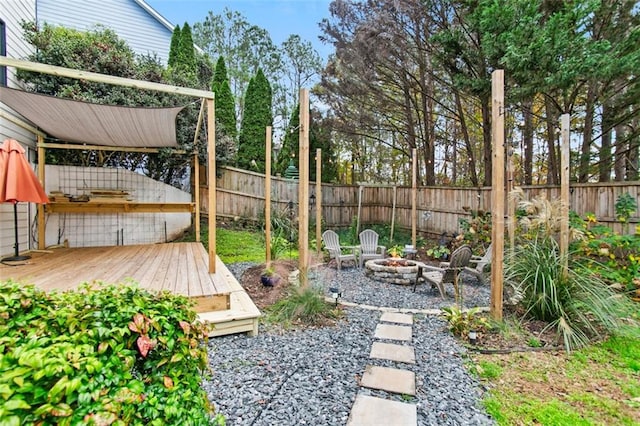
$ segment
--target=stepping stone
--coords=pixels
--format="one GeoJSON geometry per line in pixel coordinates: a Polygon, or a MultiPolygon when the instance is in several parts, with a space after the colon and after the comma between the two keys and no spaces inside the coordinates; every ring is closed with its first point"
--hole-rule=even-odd
{"type": "Polygon", "coordinates": [[[374,337],[378,339],[385,339],[405,341],[412,341],[412,327],[394,325],[382,324],[378,324],[376,327],[374,337]]]}
{"type": "Polygon", "coordinates": [[[408,426],[417,425],[417,409],[416,405],[364,395],[357,395],[356,399],[347,422],[347,426],[361,426],[382,425],[391,426],[395,425],[400,426],[408,426]]]}
{"type": "Polygon", "coordinates": [[[399,394],[416,395],[415,373],[411,371],[386,367],[372,366],[368,365],[360,381],[361,386],[369,388],[382,390],[399,394]]]}
{"type": "Polygon", "coordinates": [[[413,325],[413,315],[400,313],[384,312],[382,315],[380,320],[384,322],[398,323],[402,324],[413,325]]]}
{"type": "Polygon", "coordinates": [[[413,347],[388,343],[378,342],[374,342],[371,349],[370,358],[384,359],[394,361],[415,364],[415,351],[413,347]]]}

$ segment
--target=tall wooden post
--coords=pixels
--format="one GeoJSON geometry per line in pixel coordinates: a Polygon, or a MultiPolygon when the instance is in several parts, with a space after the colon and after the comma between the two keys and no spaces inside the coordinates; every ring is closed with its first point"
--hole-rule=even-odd
{"type": "Polygon", "coordinates": [[[561,134],[562,138],[561,153],[561,212],[560,235],[560,255],[563,262],[563,274],[566,278],[568,274],[568,258],[569,236],[569,201],[570,185],[569,181],[570,177],[570,114],[563,114],[561,117],[561,134]]]}
{"type": "Polygon", "coordinates": [[[196,130],[194,136],[194,141],[193,143],[195,148],[194,157],[194,194],[195,210],[194,225],[196,240],[196,242],[200,242],[201,238],[200,234],[201,230],[200,225],[200,211],[201,207],[200,202],[200,170],[199,155],[197,147],[198,138],[200,133],[201,127],[204,117],[204,110],[206,103],[205,99],[202,99],[197,122],[196,130]]]}
{"type": "Polygon", "coordinates": [[[322,187],[321,174],[322,170],[321,163],[321,149],[318,148],[316,151],[316,183],[315,187],[316,209],[316,215],[315,219],[316,223],[316,253],[319,258],[321,252],[322,206],[322,187]]]}
{"type": "Polygon", "coordinates": [[[416,228],[417,224],[417,149],[413,147],[412,152],[412,193],[411,197],[412,207],[411,213],[412,229],[412,245],[416,248],[417,236],[416,228]]]}
{"type": "Polygon", "coordinates": [[[303,288],[307,286],[308,282],[309,245],[308,238],[309,208],[309,90],[304,88],[300,90],[300,115],[299,138],[299,244],[299,258],[300,284],[303,288]]]}
{"type": "Polygon", "coordinates": [[[271,255],[271,169],[272,135],[272,126],[266,126],[266,142],[265,151],[266,155],[265,162],[265,230],[266,252],[266,267],[270,267],[271,255]]]}
{"type": "Polygon", "coordinates": [[[514,154],[513,143],[510,143],[507,149],[507,166],[506,170],[507,176],[506,186],[507,200],[507,214],[508,220],[507,224],[509,241],[509,248],[510,252],[513,252],[515,241],[515,228],[516,223],[515,219],[516,201],[512,194],[512,192],[515,186],[514,177],[514,165],[513,158],[514,154]]]}
{"type": "MultiPolygon", "coordinates": [[[[37,204],[38,243],[38,249],[43,251],[46,247],[46,224],[44,210],[44,206],[41,204],[37,204]]],[[[38,149],[37,148],[38,156],[38,176],[40,183],[44,189],[45,179],[45,148],[43,147],[44,141],[44,137],[38,133],[37,139],[38,149]]]]}
{"type": "Polygon", "coordinates": [[[492,74],[492,192],[491,196],[492,202],[492,255],[491,278],[491,313],[494,319],[501,320],[503,313],[503,276],[505,212],[504,197],[505,192],[504,183],[504,92],[504,70],[495,70],[492,74]]]}
{"type": "Polygon", "coordinates": [[[215,129],[215,103],[214,99],[207,99],[207,130],[208,152],[208,178],[207,182],[208,186],[208,236],[209,273],[216,273],[216,179],[216,152],[215,129]]]}

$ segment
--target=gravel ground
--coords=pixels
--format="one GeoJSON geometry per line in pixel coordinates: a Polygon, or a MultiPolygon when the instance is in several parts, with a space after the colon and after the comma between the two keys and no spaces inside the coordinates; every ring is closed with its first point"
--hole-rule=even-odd
{"type": "MultiPolygon", "coordinates": [[[[418,314],[414,315],[413,340],[417,364],[402,364],[369,358],[375,328],[380,319],[381,311],[350,307],[345,309],[345,318],[334,327],[290,331],[280,334],[261,327],[259,336],[234,335],[210,339],[209,355],[212,374],[203,384],[217,410],[225,415],[228,425],[345,425],[357,393],[417,404],[419,425],[486,425],[494,423],[480,406],[481,386],[463,367],[465,352],[446,329],[446,323],[437,317],[418,314]],[[390,393],[358,387],[358,381],[367,365],[395,366],[416,372],[417,396],[408,399],[390,393]]],[[[411,288],[372,282],[359,270],[344,269],[339,272],[322,266],[311,278],[313,285],[333,286],[339,283],[344,300],[372,305],[414,308],[431,308],[443,306],[440,296],[423,287],[414,294],[411,288]]],[[[465,285],[465,300],[489,303],[486,291],[465,285]]],[[[227,265],[237,277],[249,264],[227,265]]]]}

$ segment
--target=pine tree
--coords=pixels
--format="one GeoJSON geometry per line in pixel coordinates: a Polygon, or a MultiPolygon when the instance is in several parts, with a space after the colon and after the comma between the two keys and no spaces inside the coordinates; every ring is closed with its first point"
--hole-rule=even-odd
{"type": "Polygon", "coordinates": [[[272,172],[276,174],[280,173],[282,176],[290,163],[290,160],[293,159],[293,163],[297,169],[299,165],[297,158],[299,150],[299,103],[292,112],[289,121],[289,125],[286,131],[280,152],[279,152],[278,157],[272,172]]]}
{"type": "Polygon", "coordinates": [[[226,65],[222,55],[217,62],[211,88],[216,95],[215,102],[216,121],[223,127],[222,132],[235,140],[237,136],[237,121],[235,111],[235,101],[228,81],[226,65]]]}
{"type": "Polygon", "coordinates": [[[258,69],[257,75],[250,80],[245,97],[244,112],[239,140],[238,159],[238,167],[261,172],[265,172],[265,130],[267,126],[271,126],[273,121],[272,112],[272,91],[269,83],[261,69],[258,69]]]}
{"type": "Polygon", "coordinates": [[[175,66],[178,60],[178,56],[179,52],[181,36],[181,30],[179,25],[176,25],[173,31],[171,40],[170,44],[170,48],[168,62],[169,67],[175,66]]]}
{"type": "Polygon", "coordinates": [[[196,65],[194,44],[191,29],[189,25],[186,21],[182,28],[180,37],[179,50],[179,60],[180,64],[186,68],[187,70],[194,71],[196,65]]]}

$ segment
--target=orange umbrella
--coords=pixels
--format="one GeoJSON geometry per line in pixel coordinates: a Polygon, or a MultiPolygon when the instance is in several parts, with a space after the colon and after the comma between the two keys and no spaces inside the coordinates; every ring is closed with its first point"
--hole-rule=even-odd
{"type": "Polygon", "coordinates": [[[2,259],[2,261],[8,261],[23,260],[29,257],[24,256],[19,256],[17,214],[17,202],[31,202],[43,204],[48,203],[49,201],[43,188],[28,162],[26,157],[24,148],[16,141],[12,139],[6,139],[0,147],[0,202],[10,202],[14,204],[15,248],[15,256],[2,259]]]}

